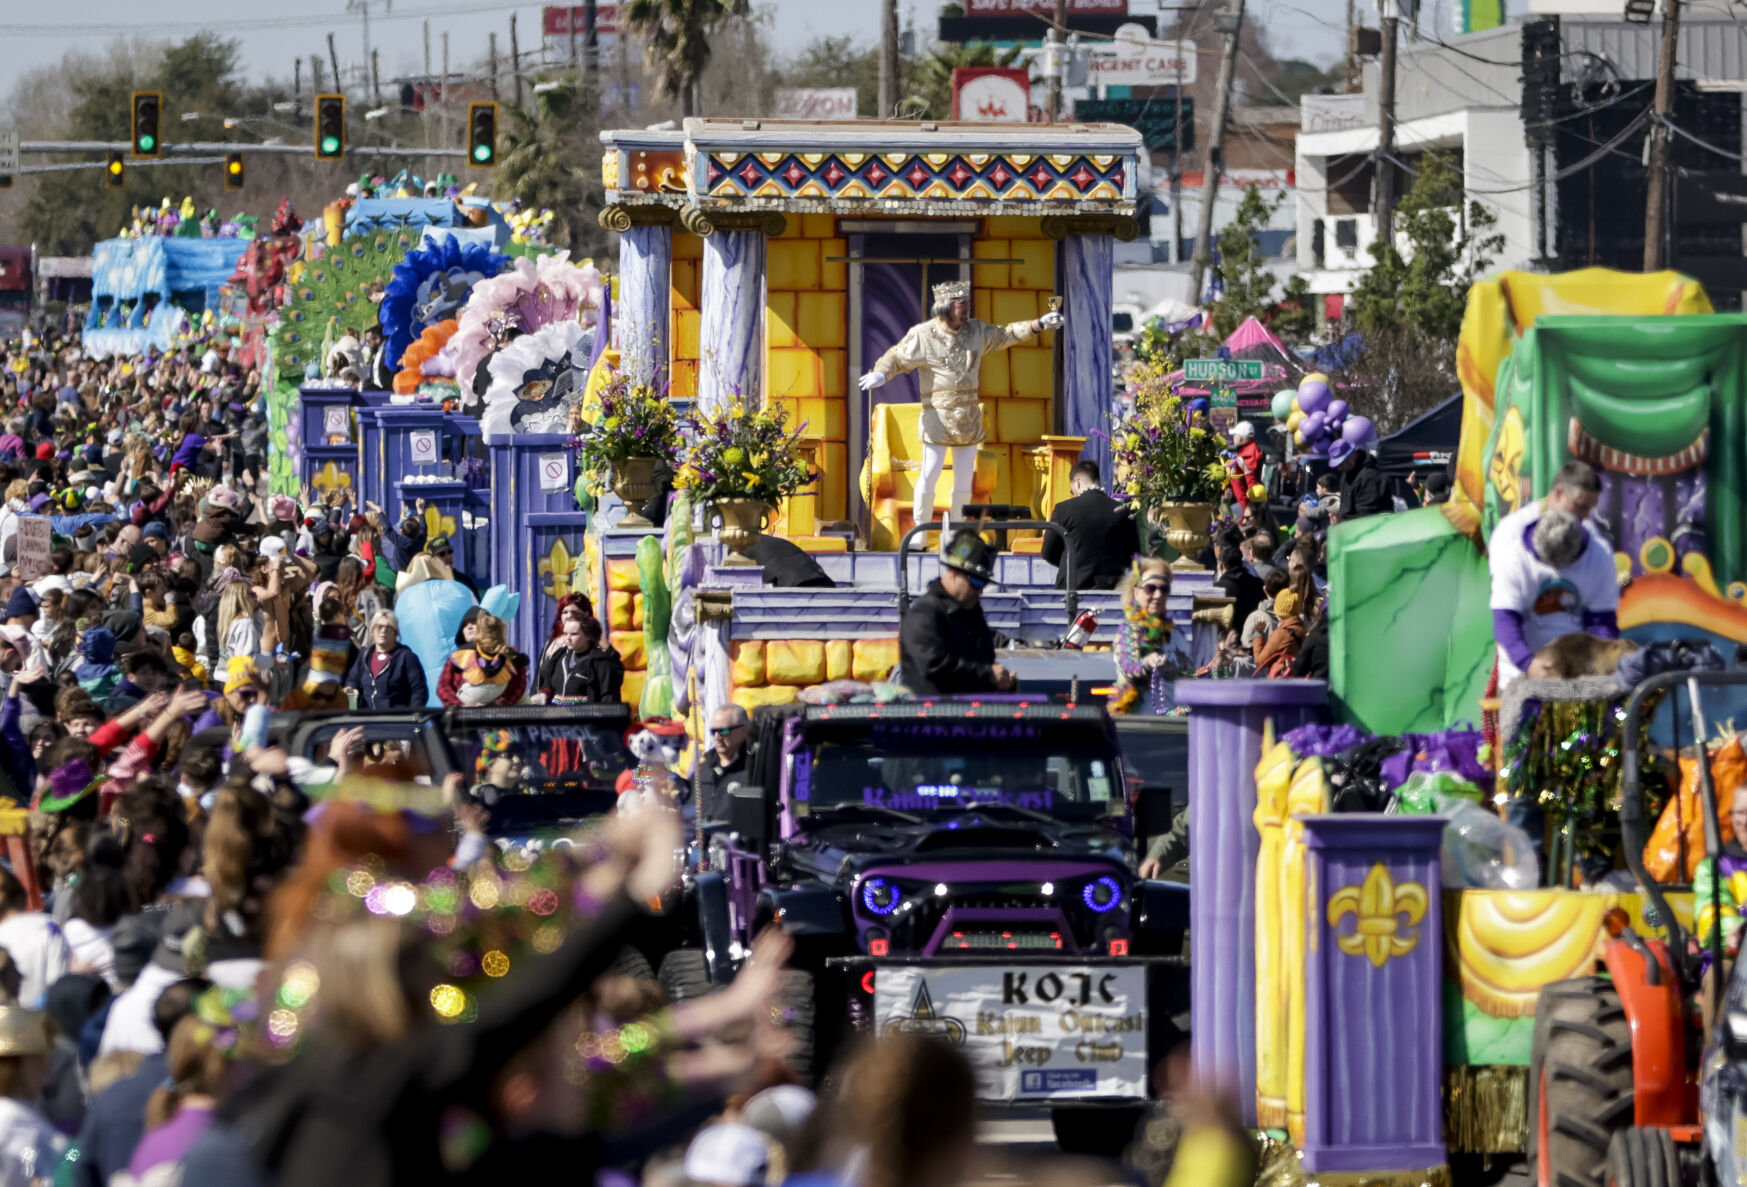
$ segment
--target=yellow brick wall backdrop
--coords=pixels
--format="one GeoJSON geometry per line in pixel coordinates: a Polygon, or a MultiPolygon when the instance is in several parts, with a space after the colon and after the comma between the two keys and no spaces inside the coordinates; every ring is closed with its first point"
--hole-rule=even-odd
{"type": "Polygon", "coordinates": [[[671,333],[673,340],[670,352],[671,395],[675,397],[695,397],[697,389],[698,363],[700,356],[700,304],[701,266],[703,246],[701,237],[675,228],[672,240],[672,270],[671,333]]]}
{"type": "MultiPolygon", "coordinates": [[[[995,453],[1000,475],[993,497],[996,502],[1035,505],[1037,477],[1028,451],[1054,430],[1054,334],[1043,334],[1029,344],[986,358],[983,365],[980,384],[988,440],[983,449],[995,453]]],[[[972,244],[972,260],[1017,260],[1013,263],[977,263],[973,264],[974,312],[978,318],[1002,325],[1041,316],[1056,286],[1055,263],[1056,244],[1043,235],[1040,217],[996,216],[984,219],[981,237],[972,244]]]]}
{"type": "Polygon", "coordinates": [[[731,644],[731,699],[751,712],[762,705],[793,703],[806,688],[831,680],[850,678],[865,681],[883,681],[899,661],[899,646],[896,637],[848,640],[791,639],[742,641],[731,644]]]}
{"type": "MultiPolygon", "coordinates": [[[[583,576],[576,588],[589,597],[602,624],[605,642],[618,650],[626,670],[620,699],[636,711],[647,676],[647,660],[643,627],[643,599],[640,589],[640,573],[633,558],[602,559],[599,536],[591,531],[585,538],[583,576]],[[595,596],[602,585],[602,577],[607,591],[604,605],[595,596]]],[[[537,667],[538,655],[530,657],[530,664],[537,667]]]]}
{"type": "Polygon", "coordinates": [[[803,436],[818,443],[815,461],[823,476],[811,492],[799,497],[812,499],[814,521],[846,518],[848,509],[845,464],[847,460],[848,298],[847,240],[836,235],[836,217],[828,214],[789,215],[784,233],[768,243],[765,386],[767,399],[786,408],[792,428],[804,425],[803,436]]]}

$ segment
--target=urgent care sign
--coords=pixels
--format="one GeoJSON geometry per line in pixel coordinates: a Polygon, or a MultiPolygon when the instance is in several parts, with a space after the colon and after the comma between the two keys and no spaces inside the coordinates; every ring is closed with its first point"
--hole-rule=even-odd
{"type": "Polygon", "coordinates": [[[1137,24],[1121,26],[1111,42],[1094,45],[1089,64],[1088,82],[1094,85],[1155,86],[1195,84],[1197,77],[1197,56],[1194,41],[1154,41],[1145,28],[1137,24]]]}
{"type": "MultiPolygon", "coordinates": [[[[966,16],[984,16],[1039,15],[1052,18],[1055,10],[1054,0],[964,0],[963,7],[966,16]]],[[[1128,0],[1068,0],[1068,12],[1075,15],[1128,16],[1128,0]]]]}

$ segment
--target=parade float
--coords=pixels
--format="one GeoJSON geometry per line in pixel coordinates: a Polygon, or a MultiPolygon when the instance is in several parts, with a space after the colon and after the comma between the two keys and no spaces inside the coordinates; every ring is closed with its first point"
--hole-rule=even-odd
{"type": "Polygon", "coordinates": [[[1548,493],[1559,465],[1575,457],[1597,467],[1604,485],[1597,515],[1616,550],[1622,634],[1645,645],[1682,640],[1681,649],[1719,667],[1746,638],[1742,512],[1747,485],[1747,317],[1712,314],[1700,287],[1675,273],[1638,276],[1592,270],[1559,276],[1509,273],[1474,286],[1459,348],[1466,403],[1453,504],[1337,525],[1328,542],[1331,681],[1319,683],[1241,681],[1178,683],[1178,698],[1191,706],[1192,935],[1221,937],[1194,947],[1193,1058],[1203,1075],[1237,1084],[1248,1123],[1265,1132],[1271,1167],[1313,1177],[1356,1172],[1387,1183],[1446,1182],[1448,1157],[1548,1148],[1547,1067],[1590,1086],[1583,1174],[1600,1165],[1615,1127],[1634,1123],[1610,1093],[1641,1091],[1640,1126],[1692,1118],[1656,1114],[1645,1079],[1662,1046],[1596,1047],[1593,1067],[1549,1063],[1550,1035],[1588,1022],[1558,995],[1606,1006],[1608,995],[1576,990],[1606,962],[1624,987],[1614,938],[1712,932],[1719,912],[1686,889],[1705,846],[1692,786],[1695,768],[1712,767],[1719,790],[1733,792],[1718,748],[1692,759],[1693,735],[1739,710],[1715,698],[1697,723],[1650,699],[1629,728],[1625,708],[1636,679],[1601,670],[1519,680],[1503,698],[1488,699],[1494,663],[1485,539],[1501,517],[1548,493]],[[1537,863],[1522,830],[1502,831],[1491,861],[1470,862],[1469,827],[1492,828],[1513,798],[1548,816],[1537,863]],[[1684,825],[1672,808],[1650,844],[1623,829],[1622,810],[1654,823],[1670,795],[1681,729],[1684,825]],[[1642,866],[1669,887],[1655,904],[1642,891],[1642,866]],[[1438,796],[1418,796],[1415,772],[1448,783],[1438,796]]]}
{"type": "Polygon", "coordinates": [[[220,295],[253,238],[252,218],[221,221],[215,210],[197,218],[191,199],[174,208],[167,197],[158,210],[136,210],[131,226],[116,238],[100,242],[93,247],[90,309],[82,331],[83,347],[95,358],[174,350],[193,329],[226,313],[220,295]]]}

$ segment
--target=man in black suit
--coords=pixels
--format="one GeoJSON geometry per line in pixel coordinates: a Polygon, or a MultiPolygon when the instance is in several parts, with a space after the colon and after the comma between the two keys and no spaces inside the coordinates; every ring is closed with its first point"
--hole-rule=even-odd
{"type": "MultiPolygon", "coordinates": [[[[1114,590],[1139,551],[1138,531],[1133,517],[1101,488],[1097,463],[1081,460],[1070,473],[1072,496],[1055,505],[1050,521],[1062,527],[1073,558],[1073,571],[1076,589],[1114,590]]],[[[1044,538],[1041,555],[1046,562],[1058,566],[1056,589],[1066,588],[1065,570],[1061,568],[1063,545],[1061,538],[1052,533],[1044,538]]]]}

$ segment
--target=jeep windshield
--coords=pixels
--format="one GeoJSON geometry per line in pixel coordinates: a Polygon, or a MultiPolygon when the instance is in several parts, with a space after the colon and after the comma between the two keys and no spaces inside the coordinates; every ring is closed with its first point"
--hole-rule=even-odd
{"type": "Polygon", "coordinates": [[[493,835],[517,835],[566,827],[611,810],[616,801],[616,781],[621,773],[635,765],[617,723],[585,721],[476,721],[463,712],[446,726],[446,735],[468,784],[491,812],[487,832],[493,835]]]}
{"type": "Polygon", "coordinates": [[[793,790],[797,814],[825,815],[862,808],[915,815],[986,809],[1006,815],[1086,819],[1125,811],[1117,754],[1099,732],[1084,729],[1069,731],[1011,718],[1005,721],[878,720],[834,730],[798,753],[793,790]]]}

